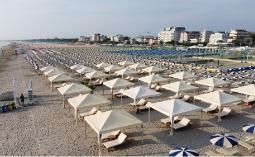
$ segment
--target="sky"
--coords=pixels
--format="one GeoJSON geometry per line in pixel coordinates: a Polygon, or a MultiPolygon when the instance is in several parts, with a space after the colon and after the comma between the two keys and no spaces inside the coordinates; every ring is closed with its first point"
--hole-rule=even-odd
{"type": "Polygon", "coordinates": [[[133,36],[146,35],[148,31],[150,35],[156,35],[164,26],[185,26],[187,30],[203,30],[204,28],[216,31],[227,31],[236,28],[243,28],[251,31],[255,31],[255,0],[0,0],[0,40],[34,39],[43,38],[55,38],[53,37],[65,38],[78,37],[82,35],[88,36],[94,33],[99,33],[109,35],[113,35],[120,34],[133,36]]]}

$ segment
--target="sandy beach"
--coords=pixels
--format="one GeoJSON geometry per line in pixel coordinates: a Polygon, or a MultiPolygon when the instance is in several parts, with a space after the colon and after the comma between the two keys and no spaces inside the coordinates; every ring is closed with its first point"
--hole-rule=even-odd
{"type": "MultiPolygon", "coordinates": [[[[33,87],[33,93],[38,104],[19,108],[12,112],[4,113],[0,113],[0,155],[43,155],[64,156],[87,155],[89,156],[98,155],[98,146],[96,133],[89,127],[87,127],[87,138],[84,129],[84,122],[80,121],[76,127],[75,120],[72,114],[68,114],[68,109],[62,109],[62,98],[57,91],[51,92],[49,87],[45,85],[43,76],[39,75],[34,71],[29,63],[25,59],[23,54],[16,56],[12,56],[5,60],[4,67],[1,63],[0,74],[0,92],[12,91],[12,78],[15,77],[16,81],[16,91],[18,96],[22,93],[26,93],[31,80],[33,87]]],[[[103,148],[103,155],[167,155],[169,151],[177,147],[189,147],[198,151],[203,155],[206,150],[215,149],[209,141],[211,135],[217,133],[230,133],[241,139],[247,134],[242,131],[242,125],[255,121],[255,111],[249,108],[242,109],[241,106],[234,106],[232,115],[223,119],[222,123],[217,123],[217,118],[210,116],[205,116],[200,126],[200,114],[195,114],[187,116],[192,120],[191,125],[186,128],[174,132],[173,136],[168,135],[170,130],[161,123],[159,119],[164,116],[155,111],[152,111],[152,122],[148,123],[148,112],[143,112],[137,115],[129,104],[133,100],[125,98],[122,106],[119,99],[114,99],[113,104],[113,108],[122,108],[139,118],[144,122],[144,143],[141,150],[141,129],[138,127],[132,127],[123,130],[128,136],[126,144],[117,147],[112,151],[108,152],[103,148]]],[[[251,154],[244,148],[239,146],[237,148],[241,155],[255,155],[255,153],[251,154]]],[[[197,102],[193,103],[203,107],[210,106],[197,102]]],[[[105,96],[110,99],[110,90],[107,90],[105,96]]],[[[102,93],[100,86],[94,93],[102,93]]],[[[110,107],[103,107],[102,111],[110,110],[110,107]]],[[[168,95],[167,91],[164,95],[168,95]]]]}

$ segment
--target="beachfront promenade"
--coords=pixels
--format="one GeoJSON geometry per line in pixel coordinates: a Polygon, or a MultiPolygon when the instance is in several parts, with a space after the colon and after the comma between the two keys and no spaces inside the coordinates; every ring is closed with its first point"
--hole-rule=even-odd
{"type": "MultiPolygon", "coordinates": [[[[15,76],[16,82],[16,86],[17,96],[24,92],[31,80],[33,83],[33,91],[38,104],[17,109],[16,111],[3,114],[0,114],[0,155],[98,155],[98,146],[96,133],[89,127],[87,127],[87,138],[85,138],[84,122],[79,122],[77,127],[72,114],[68,114],[68,109],[62,109],[62,98],[56,90],[51,92],[50,88],[45,86],[44,80],[43,76],[39,75],[34,71],[29,63],[25,59],[23,54],[16,56],[12,56],[5,66],[0,69],[0,79],[1,91],[10,91],[12,88],[12,77],[15,76]]],[[[234,106],[233,108],[235,111],[232,116],[224,119],[222,123],[218,123],[216,118],[208,116],[203,119],[203,126],[200,125],[199,116],[195,115],[189,115],[192,119],[192,124],[187,128],[181,130],[175,131],[174,136],[169,136],[169,128],[162,125],[158,119],[163,117],[156,112],[152,112],[153,121],[149,124],[147,111],[140,114],[135,114],[134,109],[126,104],[133,102],[130,100],[124,100],[123,105],[120,105],[120,100],[113,100],[113,108],[124,109],[140,119],[144,122],[144,143],[141,150],[140,128],[132,127],[123,130],[128,136],[128,140],[126,144],[118,147],[113,151],[108,152],[103,149],[103,155],[167,155],[170,150],[175,148],[188,146],[199,151],[202,155],[207,150],[214,149],[209,140],[211,135],[217,133],[230,133],[241,139],[245,134],[241,129],[243,125],[250,122],[254,122],[255,118],[254,112],[249,108],[242,110],[240,106],[234,106]]],[[[251,155],[243,147],[237,147],[238,151],[243,155],[251,155]]],[[[102,88],[98,88],[94,92],[102,94],[102,88]]],[[[110,91],[105,95],[110,99],[110,91]]],[[[111,108],[102,108],[102,110],[108,110],[111,108]]]]}

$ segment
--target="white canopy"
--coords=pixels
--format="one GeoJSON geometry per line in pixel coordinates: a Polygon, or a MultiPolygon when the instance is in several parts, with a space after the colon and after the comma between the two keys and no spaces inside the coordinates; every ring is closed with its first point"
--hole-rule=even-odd
{"type": "MultiPolygon", "coordinates": [[[[157,111],[162,113],[163,114],[171,118],[171,122],[173,125],[174,118],[175,116],[184,115],[193,112],[200,111],[202,108],[198,106],[185,102],[181,100],[175,99],[170,99],[172,100],[168,100],[160,102],[153,103],[149,103],[146,105],[147,107],[152,108],[157,111]]],[[[173,133],[173,129],[171,124],[171,136],[173,133]]],[[[150,109],[149,110],[149,122],[150,120],[150,109]]]]}
{"type": "Polygon", "coordinates": [[[241,99],[235,96],[225,93],[221,91],[216,91],[214,92],[208,93],[195,96],[194,97],[195,99],[200,100],[207,103],[218,106],[220,107],[224,105],[228,105],[233,103],[241,101],[241,99]]]}
{"type": "Polygon", "coordinates": [[[73,98],[69,98],[68,101],[70,104],[71,105],[76,109],[90,106],[104,105],[108,105],[111,104],[111,101],[110,101],[106,98],[100,95],[94,94],[90,94],[90,93],[88,94],[81,94],[78,96],[73,98]]]}
{"type": "Polygon", "coordinates": [[[210,78],[209,78],[201,80],[195,81],[195,83],[211,87],[216,87],[226,85],[230,83],[223,80],[212,77],[210,78]]]}
{"type": "Polygon", "coordinates": [[[86,77],[90,79],[100,78],[104,78],[108,76],[108,75],[102,72],[98,71],[95,71],[85,74],[86,77]]]}
{"type": "Polygon", "coordinates": [[[134,83],[128,81],[123,79],[117,78],[115,79],[104,82],[103,81],[103,85],[104,85],[112,89],[117,89],[129,87],[134,85],[134,83]]]}
{"type": "Polygon", "coordinates": [[[70,67],[71,70],[75,70],[75,71],[79,69],[85,68],[86,66],[78,64],[71,66],[70,67]]]}
{"type": "Polygon", "coordinates": [[[118,64],[124,67],[134,64],[134,63],[127,61],[122,61],[124,62],[119,62],[118,64]]]}
{"type": "Polygon", "coordinates": [[[54,82],[52,83],[59,82],[72,81],[73,79],[73,78],[64,74],[58,74],[53,76],[52,76],[48,78],[50,82],[54,82]]]}
{"type": "Polygon", "coordinates": [[[115,65],[111,65],[109,66],[104,68],[105,71],[108,72],[112,72],[122,69],[121,67],[115,65]]]}
{"type": "Polygon", "coordinates": [[[71,106],[75,109],[75,115],[76,123],[77,125],[77,121],[78,109],[79,109],[90,106],[94,106],[107,105],[111,104],[111,101],[110,101],[106,98],[100,95],[91,94],[89,93],[90,94],[86,94],[84,95],[80,94],[79,96],[73,98],[69,98],[68,101],[71,106]]]}
{"type": "Polygon", "coordinates": [[[81,93],[85,93],[83,94],[90,93],[91,91],[91,89],[84,85],[75,83],[70,83],[72,84],[68,84],[62,87],[58,88],[58,91],[63,95],[67,95],[81,93]]]}
{"type": "Polygon", "coordinates": [[[42,68],[41,67],[40,71],[44,72],[54,69],[56,67],[51,66],[47,66],[42,68]]]}
{"type": "Polygon", "coordinates": [[[160,72],[165,70],[163,69],[155,66],[151,66],[143,69],[142,70],[150,74],[153,73],[155,73],[160,72]]]}
{"type": "Polygon", "coordinates": [[[189,72],[179,72],[169,75],[170,77],[175,78],[181,80],[186,80],[191,79],[196,77],[196,76],[189,72]]]}
{"type": "Polygon", "coordinates": [[[232,92],[240,93],[246,95],[255,96],[255,84],[251,84],[249,85],[248,85],[236,88],[231,89],[232,92]]]}
{"type": "Polygon", "coordinates": [[[60,74],[64,74],[64,72],[56,68],[49,70],[44,72],[44,75],[48,77],[49,77],[60,74]]]}
{"type": "Polygon", "coordinates": [[[124,128],[135,125],[142,124],[143,122],[137,118],[126,111],[124,110],[112,110],[108,111],[85,117],[85,120],[92,128],[97,134],[100,134],[124,128]]]}
{"type": "Polygon", "coordinates": [[[134,70],[146,68],[148,66],[143,63],[137,63],[129,66],[131,69],[136,69],[134,70]]]}
{"type": "MultiPolygon", "coordinates": [[[[99,156],[101,155],[100,140],[100,136],[101,134],[117,130],[124,128],[130,127],[136,125],[141,125],[142,129],[143,127],[143,122],[126,111],[124,110],[112,110],[104,112],[99,112],[94,115],[87,116],[86,115],[85,120],[98,135],[99,151],[99,156]]],[[[85,126],[85,133],[86,131],[86,124],[85,126]]],[[[143,138],[141,139],[142,143],[143,143],[143,138]]],[[[143,132],[142,135],[143,137],[143,132]]]]}
{"type": "Polygon", "coordinates": [[[139,99],[153,97],[159,96],[162,94],[160,93],[155,91],[147,87],[141,86],[137,86],[139,87],[136,87],[125,90],[122,91],[122,94],[127,96],[131,98],[135,101],[139,99]]]}
{"type": "Polygon", "coordinates": [[[110,64],[103,62],[101,63],[96,65],[97,68],[104,68],[110,66],[110,64]]]}
{"type": "Polygon", "coordinates": [[[177,93],[182,92],[191,91],[198,90],[198,87],[193,86],[185,83],[182,81],[177,81],[179,82],[175,82],[168,84],[162,85],[161,88],[172,91],[177,93]]]}
{"type": "Polygon", "coordinates": [[[149,103],[145,106],[147,106],[156,110],[169,117],[173,117],[186,114],[191,112],[200,111],[202,108],[198,106],[188,103],[178,99],[170,99],[172,100],[168,100],[160,102],[153,103],[149,103]]]}
{"type": "Polygon", "coordinates": [[[125,75],[132,75],[136,74],[136,71],[132,70],[132,69],[128,67],[126,68],[125,68],[121,70],[115,71],[115,74],[120,75],[123,77],[125,75]]]}
{"type": "Polygon", "coordinates": [[[91,73],[89,72],[97,71],[89,67],[84,67],[82,68],[81,68],[75,71],[78,73],[81,74],[91,73]]]}
{"type": "Polygon", "coordinates": [[[156,74],[153,74],[151,75],[139,78],[139,80],[146,83],[150,85],[154,83],[168,82],[167,81],[169,80],[167,79],[162,77],[156,74]]]}

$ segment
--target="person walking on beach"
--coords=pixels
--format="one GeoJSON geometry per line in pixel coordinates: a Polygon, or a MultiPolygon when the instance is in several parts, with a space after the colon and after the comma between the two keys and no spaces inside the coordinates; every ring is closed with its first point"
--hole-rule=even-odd
{"type": "Polygon", "coordinates": [[[20,98],[20,100],[23,107],[24,105],[24,97],[23,93],[21,93],[20,98]]]}

